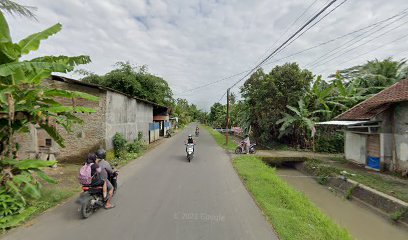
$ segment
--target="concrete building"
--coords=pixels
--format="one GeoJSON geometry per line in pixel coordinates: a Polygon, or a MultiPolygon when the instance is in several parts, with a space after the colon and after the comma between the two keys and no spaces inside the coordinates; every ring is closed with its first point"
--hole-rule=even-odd
{"type": "Polygon", "coordinates": [[[345,126],[345,158],[373,169],[379,170],[408,171],[408,78],[395,84],[355,106],[347,111],[336,117],[334,121],[326,122],[320,124],[328,124],[345,126]]]}
{"type": "MultiPolygon", "coordinates": [[[[153,123],[154,111],[167,111],[167,107],[142,99],[136,98],[108,88],[75,80],[57,76],[52,76],[52,78],[44,81],[44,85],[57,89],[62,89],[83,92],[94,95],[99,97],[99,101],[95,102],[79,99],[75,99],[76,106],[85,106],[95,109],[96,113],[89,114],[85,113],[78,113],[79,117],[84,120],[84,124],[74,126],[71,133],[66,132],[61,126],[57,126],[57,128],[65,140],[66,148],[62,148],[42,129],[31,125],[30,134],[22,134],[17,137],[17,141],[20,145],[19,158],[39,158],[44,159],[56,157],[59,161],[83,162],[88,153],[102,147],[109,150],[113,148],[112,140],[115,133],[121,133],[129,141],[135,140],[140,132],[147,143],[150,142],[149,124],[153,123]]],[[[72,105],[72,102],[65,99],[64,105],[72,105]]]]}

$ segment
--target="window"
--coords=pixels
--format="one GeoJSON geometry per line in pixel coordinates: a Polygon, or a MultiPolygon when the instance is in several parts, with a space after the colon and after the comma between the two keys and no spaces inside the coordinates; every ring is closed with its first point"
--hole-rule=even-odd
{"type": "Polygon", "coordinates": [[[47,138],[46,140],[45,138],[45,144],[47,147],[51,147],[52,145],[52,139],[47,138]]]}

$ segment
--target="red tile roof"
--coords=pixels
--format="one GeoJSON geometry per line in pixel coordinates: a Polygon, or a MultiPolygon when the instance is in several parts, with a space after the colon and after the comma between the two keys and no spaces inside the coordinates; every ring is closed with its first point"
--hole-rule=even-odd
{"type": "Polygon", "coordinates": [[[375,95],[356,105],[347,111],[341,114],[334,119],[338,120],[369,120],[390,107],[394,103],[408,101],[408,79],[406,79],[398,82],[375,95]]]}

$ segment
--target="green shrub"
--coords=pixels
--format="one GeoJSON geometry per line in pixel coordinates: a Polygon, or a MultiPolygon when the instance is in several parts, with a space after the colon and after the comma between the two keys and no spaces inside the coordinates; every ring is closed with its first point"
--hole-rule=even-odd
{"type": "Polygon", "coordinates": [[[121,133],[116,133],[113,138],[113,144],[115,157],[121,157],[124,153],[125,155],[127,146],[127,141],[121,133]]]}
{"type": "Polygon", "coordinates": [[[31,214],[27,205],[27,200],[39,199],[42,195],[40,190],[41,186],[39,179],[41,179],[49,183],[55,183],[56,181],[44,173],[40,168],[49,167],[55,164],[55,161],[29,160],[22,160],[6,159],[0,161],[0,173],[3,177],[0,183],[0,229],[7,229],[17,225],[27,217],[24,216],[31,214]]]}
{"type": "Polygon", "coordinates": [[[346,199],[350,200],[352,199],[352,195],[354,191],[359,185],[360,184],[356,184],[352,186],[352,187],[347,190],[345,197],[346,199]]]}
{"type": "Polygon", "coordinates": [[[315,143],[315,149],[317,152],[336,153],[340,153],[344,152],[344,137],[343,133],[337,131],[331,130],[320,130],[316,136],[315,143]]]}
{"type": "Polygon", "coordinates": [[[408,207],[404,207],[404,208],[398,210],[390,215],[390,217],[393,221],[397,222],[398,221],[405,216],[408,212],[408,207]]]}
{"type": "Polygon", "coordinates": [[[139,153],[142,149],[142,142],[140,140],[136,140],[136,139],[131,143],[127,144],[127,148],[126,146],[128,152],[131,153],[139,153]]]}

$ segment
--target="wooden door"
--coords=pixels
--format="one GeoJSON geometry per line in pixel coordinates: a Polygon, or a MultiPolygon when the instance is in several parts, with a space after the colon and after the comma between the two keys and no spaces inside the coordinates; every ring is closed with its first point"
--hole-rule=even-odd
{"type": "Polygon", "coordinates": [[[379,158],[380,156],[380,138],[379,134],[371,134],[373,135],[368,135],[367,142],[367,155],[372,157],[376,157],[379,158]]]}

